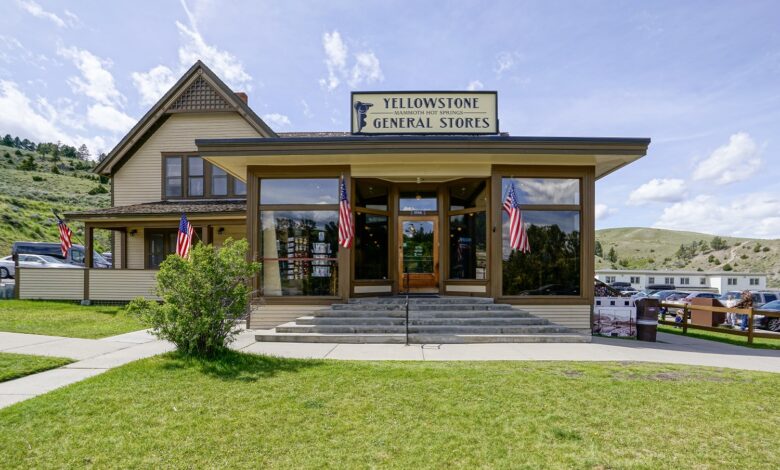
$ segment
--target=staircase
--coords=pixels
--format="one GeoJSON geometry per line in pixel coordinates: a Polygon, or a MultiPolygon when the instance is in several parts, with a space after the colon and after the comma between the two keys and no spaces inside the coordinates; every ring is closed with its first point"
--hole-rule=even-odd
{"type": "MultiPolygon", "coordinates": [[[[490,298],[448,296],[444,297],[427,296],[409,298],[409,342],[417,344],[470,343],[521,343],[590,342],[590,336],[582,335],[506,304],[497,304],[490,298]]],[[[352,298],[347,304],[335,304],[276,327],[274,331],[256,335],[256,341],[269,342],[369,343],[406,343],[406,299],[402,297],[352,298]]]]}

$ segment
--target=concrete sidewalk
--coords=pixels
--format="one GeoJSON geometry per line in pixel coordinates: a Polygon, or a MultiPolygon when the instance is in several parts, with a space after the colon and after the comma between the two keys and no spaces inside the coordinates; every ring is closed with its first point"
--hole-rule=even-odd
{"type": "MultiPolygon", "coordinates": [[[[594,337],[592,343],[533,343],[412,345],[382,344],[274,343],[255,343],[256,330],[240,332],[231,348],[249,353],[295,358],[355,360],[417,360],[440,361],[482,360],[605,361],[647,362],[720,367],[780,373],[780,351],[754,349],[688,337],[659,333],[657,344],[630,340],[594,337]]],[[[144,330],[97,340],[68,338],[0,332],[0,351],[4,352],[72,358],[78,361],[63,367],[0,383],[0,408],[85,379],[130,362],[174,350],[173,344],[158,340],[144,330]]]]}
{"type": "Polygon", "coordinates": [[[77,360],[67,366],[0,383],[0,408],[7,406],[102,373],[109,369],[134,361],[172,350],[173,346],[166,342],[160,341],[144,330],[101,339],[85,339],[0,332],[0,352],[62,357],[77,360]]]}
{"type": "Polygon", "coordinates": [[[296,358],[359,360],[432,360],[436,361],[461,360],[529,360],[552,361],[634,361],[720,367],[780,373],[780,351],[754,349],[695,338],[659,333],[657,343],[650,343],[624,339],[593,337],[593,343],[530,343],[417,345],[377,344],[282,343],[252,343],[236,349],[250,353],[296,358]]]}

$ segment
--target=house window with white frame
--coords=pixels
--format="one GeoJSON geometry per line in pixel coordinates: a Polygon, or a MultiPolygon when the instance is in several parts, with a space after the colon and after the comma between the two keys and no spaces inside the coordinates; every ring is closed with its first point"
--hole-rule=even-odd
{"type": "Polygon", "coordinates": [[[655,282],[655,278],[653,277],[648,277],[648,284],[654,284],[655,282]]]}
{"type": "Polygon", "coordinates": [[[759,278],[750,278],[749,283],[752,286],[758,286],[759,284],[759,278]]]}
{"type": "Polygon", "coordinates": [[[727,285],[732,286],[738,285],[737,284],[737,278],[727,278],[727,285]]]}
{"type": "Polygon", "coordinates": [[[705,277],[701,277],[700,280],[700,285],[706,285],[706,279],[705,277]]]}
{"type": "Polygon", "coordinates": [[[630,283],[633,284],[639,284],[640,282],[640,277],[638,276],[631,276],[630,279],[630,283]]]}
{"type": "Polygon", "coordinates": [[[615,282],[616,278],[615,276],[606,276],[606,281],[604,281],[608,284],[611,284],[615,282]]]}
{"type": "Polygon", "coordinates": [[[680,285],[690,285],[690,278],[686,277],[681,277],[680,280],[680,285]]]}
{"type": "Polygon", "coordinates": [[[674,278],[672,277],[665,277],[665,284],[672,285],[674,284],[674,278]]]}

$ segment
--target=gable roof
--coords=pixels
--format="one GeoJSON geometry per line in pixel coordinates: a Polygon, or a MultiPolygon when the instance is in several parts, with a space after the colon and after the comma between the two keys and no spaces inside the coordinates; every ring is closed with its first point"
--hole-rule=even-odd
{"type": "Polygon", "coordinates": [[[279,137],[276,133],[240,98],[213,72],[199,59],[154,105],[94,169],[95,173],[112,174],[117,166],[138,147],[172,114],[182,112],[214,112],[235,111],[264,137],[279,137]]]}

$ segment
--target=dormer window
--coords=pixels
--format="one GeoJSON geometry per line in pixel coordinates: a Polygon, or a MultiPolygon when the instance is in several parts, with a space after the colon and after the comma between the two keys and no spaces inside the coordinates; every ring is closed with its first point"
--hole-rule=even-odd
{"type": "Polygon", "coordinates": [[[162,194],[164,199],[221,198],[237,197],[242,198],[246,196],[246,184],[229,175],[222,169],[212,165],[196,155],[172,155],[164,155],[163,173],[163,189],[162,194]]]}

